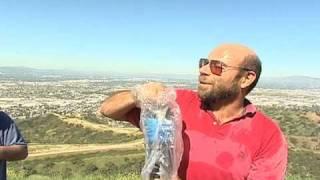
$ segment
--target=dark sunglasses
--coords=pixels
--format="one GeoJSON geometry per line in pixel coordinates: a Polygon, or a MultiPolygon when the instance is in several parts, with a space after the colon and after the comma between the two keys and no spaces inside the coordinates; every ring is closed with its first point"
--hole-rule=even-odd
{"type": "Polygon", "coordinates": [[[238,69],[246,71],[253,71],[247,68],[241,67],[230,66],[220,61],[216,60],[209,60],[205,58],[201,58],[199,61],[199,68],[200,68],[208,64],[209,64],[210,69],[212,74],[214,74],[220,76],[221,76],[222,72],[228,68],[231,69],[238,69]]]}

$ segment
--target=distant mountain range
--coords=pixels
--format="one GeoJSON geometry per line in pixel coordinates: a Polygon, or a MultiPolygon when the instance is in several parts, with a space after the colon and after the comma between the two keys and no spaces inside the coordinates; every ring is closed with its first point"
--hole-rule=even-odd
{"type": "Polygon", "coordinates": [[[40,69],[24,67],[0,67],[0,80],[11,79],[9,80],[14,80],[35,81],[44,81],[70,79],[80,79],[89,78],[89,79],[93,78],[97,75],[93,73],[82,72],[78,71],[64,70],[41,69],[40,69]]]}
{"type": "MultiPolygon", "coordinates": [[[[190,83],[196,81],[197,77],[196,75],[177,75],[145,74],[118,74],[90,72],[86,72],[65,70],[57,70],[39,69],[23,67],[0,67],[0,80],[11,80],[34,81],[45,81],[66,80],[89,79],[94,79],[117,78],[124,78],[126,79],[134,77],[135,78],[143,78],[160,79],[169,80],[167,79],[177,80],[181,79],[185,80],[190,79],[190,83]]],[[[290,76],[286,77],[265,77],[260,80],[257,87],[263,88],[280,89],[320,89],[320,78],[309,77],[305,76],[290,76]]]]}

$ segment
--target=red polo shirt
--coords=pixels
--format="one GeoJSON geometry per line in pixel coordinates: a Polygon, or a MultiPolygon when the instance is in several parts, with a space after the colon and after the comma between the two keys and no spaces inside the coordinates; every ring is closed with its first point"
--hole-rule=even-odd
{"type": "MultiPolygon", "coordinates": [[[[183,130],[184,152],[179,170],[179,177],[183,180],[241,180],[247,179],[262,180],[273,180],[284,179],[287,162],[287,144],[283,134],[277,124],[261,112],[257,111],[254,105],[248,102],[244,115],[222,125],[218,124],[213,114],[200,108],[201,103],[197,93],[190,90],[177,90],[177,96],[176,101],[180,107],[183,124],[183,130]]],[[[128,118],[132,123],[138,126],[139,119],[139,115],[138,111],[133,111],[129,114],[128,118]]]]}

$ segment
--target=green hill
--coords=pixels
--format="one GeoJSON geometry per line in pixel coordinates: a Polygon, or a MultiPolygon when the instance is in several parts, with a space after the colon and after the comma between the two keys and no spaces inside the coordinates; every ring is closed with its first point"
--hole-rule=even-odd
{"type": "MultiPolygon", "coordinates": [[[[73,180],[98,179],[122,179],[126,180],[130,179],[140,179],[139,174],[143,164],[144,158],[144,152],[141,148],[134,150],[130,150],[110,151],[98,153],[75,154],[62,156],[46,157],[39,159],[29,159],[24,161],[10,162],[9,166],[10,172],[18,176],[15,180],[21,180],[30,177],[30,180],[36,180],[32,177],[36,175],[42,179],[69,179],[73,180]]],[[[266,113],[279,122],[280,126],[286,134],[289,144],[289,161],[287,175],[287,180],[313,180],[320,179],[320,126],[319,122],[309,118],[308,114],[312,113],[318,115],[320,113],[306,107],[284,107],[272,106],[270,107],[259,107],[266,113]]],[[[18,125],[29,142],[42,143],[119,143],[141,138],[141,136],[135,136],[115,133],[111,131],[99,132],[79,126],[65,123],[57,116],[53,115],[46,116],[24,121],[18,121],[18,125]]],[[[101,123],[92,117],[89,122],[101,123]]]]}
{"type": "Polygon", "coordinates": [[[38,117],[26,120],[21,121],[17,121],[18,126],[29,143],[54,144],[76,144],[107,143],[120,143],[127,142],[133,140],[142,138],[142,135],[130,135],[122,133],[115,133],[109,130],[104,132],[94,130],[89,128],[84,128],[80,125],[74,125],[63,122],[58,116],[51,114],[42,117],[38,117]]]}
{"type": "Polygon", "coordinates": [[[320,179],[320,124],[312,119],[308,117],[309,112],[319,116],[318,109],[314,109],[306,107],[288,107],[274,106],[270,107],[266,106],[267,107],[260,107],[263,111],[274,119],[278,121],[281,128],[284,132],[286,134],[289,145],[289,155],[288,159],[289,163],[287,173],[295,179],[294,177],[299,177],[302,179],[320,179]]]}

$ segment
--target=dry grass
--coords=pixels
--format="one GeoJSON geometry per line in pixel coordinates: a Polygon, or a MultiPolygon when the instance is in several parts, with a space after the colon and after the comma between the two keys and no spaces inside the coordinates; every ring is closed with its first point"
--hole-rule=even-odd
{"type": "Polygon", "coordinates": [[[62,116],[58,114],[54,114],[54,115],[59,117],[62,121],[68,124],[75,125],[80,125],[81,127],[97,131],[102,132],[107,131],[111,131],[115,133],[127,134],[134,135],[140,135],[143,133],[136,128],[122,128],[110,127],[106,125],[102,124],[93,123],[82,119],[80,117],[78,118],[67,118],[62,116]]]}
{"type": "Polygon", "coordinates": [[[307,112],[305,116],[313,122],[320,124],[320,116],[319,116],[314,112],[307,112]]]}
{"type": "Polygon", "coordinates": [[[33,158],[47,156],[57,155],[64,154],[85,153],[103,151],[115,150],[124,149],[139,149],[143,148],[143,141],[141,138],[140,140],[136,140],[131,142],[118,144],[62,144],[54,145],[30,144],[29,147],[29,157],[27,158],[33,158]]]}

